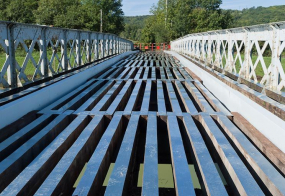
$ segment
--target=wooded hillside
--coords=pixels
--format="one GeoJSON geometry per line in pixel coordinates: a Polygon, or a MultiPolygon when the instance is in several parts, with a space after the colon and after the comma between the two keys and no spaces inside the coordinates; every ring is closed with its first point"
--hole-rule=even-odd
{"type": "MultiPolygon", "coordinates": [[[[236,10],[222,10],[222,12],[229,12],[231,17],[231,21],[227,28],[247,26],[266,23],[282,21],[285,21],[285,5],[281,6],[261,7],[254,7],[246,9],[240,10],[242,11],[236,10]]],[[[149,25],[149,22],[152,16],[148,15],[149,16],[144,16],[124,17],[125,25],[125,30],[121,34],[122,37],[132,40],[137,41],[143,41],[142,32],[146,25],[149,25]]],[[[201,28],[200,31],[204,31],[201,28]]],[[[211,20],[211,18],[208,19],[211,20]]],[[[172,25],[174,24],[169,24],[172,25]]],[[[192,32],[187,32],[190,33],[192,32]]]]}

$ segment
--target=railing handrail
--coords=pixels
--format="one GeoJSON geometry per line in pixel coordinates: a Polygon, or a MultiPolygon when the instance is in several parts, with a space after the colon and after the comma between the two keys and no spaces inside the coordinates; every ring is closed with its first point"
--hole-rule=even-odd
{"type": "Polygon", "coordinates": [[[190,36],[201,35],[209,34],[213,34],[226,33],[228,31],[236,31],[240,30],[245,31],[250,31],[251,29],[255,29],[260,28],[269,27],[273,29],[273,26],[277,25],[277,26],[281,25],[285,25],[285,21],[278,21],[280,22],[275,22],[263,24],[251,25],[249,26],[237,27],[226,29],[213,30],[211,31],[201,32],[188,34],[184,36],[183,36],[171,41],[172,42],[186,38],[190,36]]]}
{"type": "MultiPolygon", "coordinates": [[[[71,31],[75,31],[79,32],[78,31],[82,32],[93,33],[100,34],[111,35],[119,37],[118,35],[110,33],[105,32],[93,31],[81,29],[64,28],[51,26],[49,25],[34,24],[26,23],[21,23],[17,22],[7,21],[0,20],[0,24],[13,25],[22,25],[32,27],[40,27],[52,29],[65,30],[71,31]]],[[[133,41],[125,38],[121,38],[120,36],[120,39],[132,42],[133,41]]]]}

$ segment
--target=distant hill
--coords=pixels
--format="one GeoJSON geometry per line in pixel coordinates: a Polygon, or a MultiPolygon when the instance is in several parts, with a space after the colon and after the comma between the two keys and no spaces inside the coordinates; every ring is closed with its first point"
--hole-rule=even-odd
{"type": "Polygon", "coordinates": [[[281,5],[283,6],[259,7],[251,7],[253,8],[244,9],[241,11],[235,10],[231,10],[234,21],[233,23],[233,27],[249,26],[252,25],[268,23],[281,21],[285,21],[285,5],[281,5]]]}
{"type": "Polygon", "coordinates": [[[145,21],[150,17],[150,15],[147,15],[143,16],[125,16],[124,19],[125,25],[125,29],[120,35],[121,37],[132,40],[133,41],[139,41],[141,36],[141,32],[145,25],[145,21]]]}
{"type": "MultiPolygon", "coordinates": [[[[283,6],[259,7],[254,7],[246,9],[241,10],[230,10],[232,14],[233,20],[232,25],[228,28],[235,27],[248,26],[253,25],[274,22],[281,21],[285,21],[285,5],[281,5],[283,6]]],[[[121,33],[121,36],[125,38],[129,39],[133,41],[138,41],[140,40],[141,32],[145,25],[145,21],[150,17],[150,15],[146,15],[144,16],[126,16],[124,17],[125,25],[125,31],[121,33]]]]}
{"type": "Polygon", "coordinates": [[[145,15],[143,16],[124,16],[124,22],[127,24],[135,24],[139,26],[144,26],[145,20],[149,17],[151,16],[149,15],[145,15]]]}

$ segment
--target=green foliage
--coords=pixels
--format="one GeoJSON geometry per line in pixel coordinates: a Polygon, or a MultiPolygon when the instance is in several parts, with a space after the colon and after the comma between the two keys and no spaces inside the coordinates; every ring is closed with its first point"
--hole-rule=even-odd
{"type": "Polygon", "coordinates": [[[120,35],[121,37],[129,39],[135,41],[139,41],[141,40],[141,36],[142,30],[144,27],[146,23],[146,20],[150,17],[148,16],[141,16],[131,17],[127,16],[125,17],[124,18],[125,25],[125,29],[120,35]]]}
{"type": "Polygon", "coordinates": [[[243,9],[242,11],[234,10],[229,10],[232,14],[234,21],[232,25],[232,27],[250,26],[251,25],[261,24],[275,22],[281,21],[285,21],[285,5],[281,5],[283,6],[260,7],[254,7],[247,9],[243,9]]]}
{"type": "Polygon", "coordinates": [[[285,6],[256,7],[240,10],[223,10],[219,9],[221,2],[220,0],[174,0],[168,0],[169,5],[168,8],[167,25],[165,28],[165,7],[164,0],[160,0],[156,6],[151,9],[153,16],[145,16],[125,17],[125,24],[126,22],[125,31],[121,33],[125,38],[142,42],[148,43],[152,41],[155,42],[162,42],[174,39],[190,33],[202,32],[206,31],[236,27],[247,26],[272,22],[285,21],[285,6]],[[136,32],[134,37],[131,31],[136,32]],[[140,25],[133,25],[138,24],[140,25]]]}
{"type": "MultiPolygon", "coordinates": [[[[166,10],[165,0],[159,0],[156,6],[153,6],[151,9],[152,16],[145,20],[146,24],[144,26],[141,31],[140,40],[144,42],[151,42],[151,41],[159,43],[164,42],[168,42],[174,39],[190,33],[205,31],[224,28],[228,28],[231,24],[232,20],[231,14],[228,12],[223,12],[219,7],[221,3],[221,0],[168,0],[168,6],[166,10]]],[[[141,29],[137,29],[138,32],[141,29]]]]}
{"type": "Polygon", "coordinates": [[[156,29],[154,29],[155,23],[155,17],[152,16],[150,17],[146,20],[146,25],[143,29],[142,31],[141,40],[145,43],[154,43],[155,41],[155,33],[156,29]]]}
{"type": "Polygon", "coordinates": [[[217,10],[211,11],[213,10],[207,10],[204,8],[195,8],[189,16],[189,20],[191,21],[189,31],[191,33],[203,32],[212,30],[223,29],[230,27],[232,20],[231,16],[229,12],[224,12],[224,14],[221,14],[221,10],[217,10]]]}
{"type": "Polygon", "coordinates": [[[0,0],[0,20],[28,23],[34,23],[58,27],[77,29],[82,29],[96,31],[100,31],[100,9],[103,9],[103,32],[118,34],[124,30],[124,21],[122,7],[122,0],[51,0],[0,0]]]}
{"type": "Polygon", "coordinates": [[[35,19],[35,17],[33,11],[37,9],[38,7],[38,1],[36,0],[0,0],[0,19],[2,20],[19,22],[28,23],[34,23],[35,19]]]}
{"type": "Polygon", "coordinates": [[[94,31],[100,31],[100,11],[102,8],[103,14],[103,32],[118,34],[124,30],[123,15],[121,0],[64,0],[60,1],[56,0],[39,0],[39,8],[35,11],[37,18],[37,22],[41,24],[54,25],[54,26],[70,28],[82,29],[86,29],[94,31]]]}
{"type": "Polygon", "coordinates": [[[176,0],[177,3],[175,7],[175,14],[172,19],[174,22],[173,27],[175,32],[174,37],[176,38],[191,33],[206,31],[219,29],[228,28],[231,23],[231,15],[227,12],[223,12],[220,8],[221,0],[176,0]]]}

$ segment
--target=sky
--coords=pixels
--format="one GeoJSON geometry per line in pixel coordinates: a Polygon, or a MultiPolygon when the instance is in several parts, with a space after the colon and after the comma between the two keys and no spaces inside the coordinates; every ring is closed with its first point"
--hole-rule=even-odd
{"type": "MultiPolygon", "coordinates": [[[[245,8],[249,8],[255,6],[260,6],[267,7],[275,5],[285,5],[285,4],[284,0],[223,0],[223,5],[222,3],[221,8],[226,9],[236,9],[240,10],[245,8]]],[[[125,16],[148,15],[150,14],[149,11],[153,4],[157,4],[158,0],[123,0],[123,10],[125,14],[125,16]]]]}

